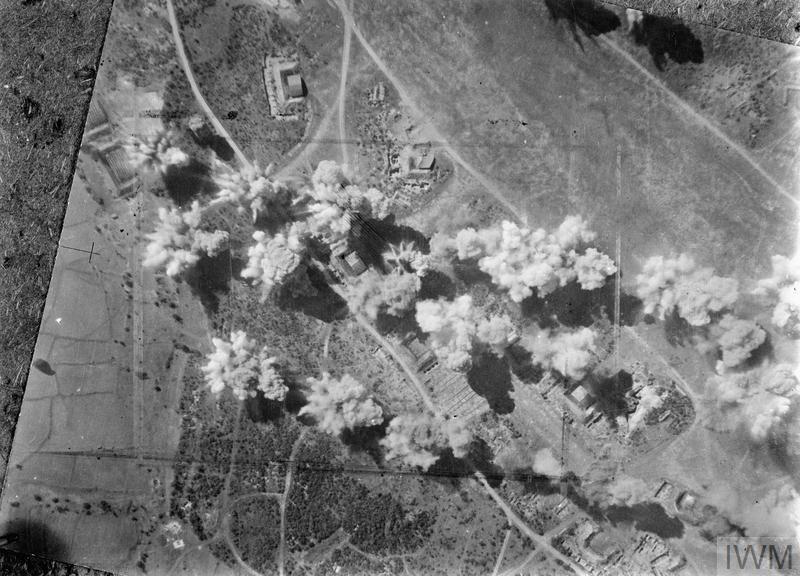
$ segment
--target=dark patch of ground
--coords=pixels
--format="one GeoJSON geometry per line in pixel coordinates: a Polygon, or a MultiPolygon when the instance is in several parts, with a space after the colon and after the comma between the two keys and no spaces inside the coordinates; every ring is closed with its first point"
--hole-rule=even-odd
{"type": "Polygon", "coordinates": [[[689,28],[680,21],[675,19],[646,14],[632,28],[632,34],[637,44],[647,46],[656,67],[663,72],[667,56],[679,64],[692,63],[703,63],[704,55],[701,41],[695,36],[689,28]]]}

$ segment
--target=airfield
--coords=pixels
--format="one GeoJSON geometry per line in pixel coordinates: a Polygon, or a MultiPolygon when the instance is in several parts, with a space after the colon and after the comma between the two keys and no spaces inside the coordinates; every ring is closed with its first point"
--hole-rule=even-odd
{"type": "MultiPolygon", "coordinates": [[[[670,64],[663,74],[624,31],[576,40],[563,22],[553,22],[543,2],[475,2],[407,0],[386,4],[310,1],[298,9],[288,3],[220,2],[207,10],[176,0],[177,13],[116,7],[94,96],[106,109],[113,138],[152,132],[171,122],[185,132],[193,115],[217,123],[246,158],[273,165],[279,177],[306,178],[320,160],[334,159],[378,184],[383,153],[422,142],[437,154],[442,181],[394,192],[408,201],[397,222],[429,235],[508,220],[552,229],[568,214],[582,214],[599,234],[598,245],[618,261],[624,291],[648,256],[684,252],[749,286],[769,272],[769,256],[793,253],[797,228],[795,177],[788,160],[795,140],[798,110],[782,101],[798,51],[783,45],[756,46],[770,77],[753,81],[740,61],[755,41],[727,33],[697,29],[706,51],[703,66],[670,64]],[[300,120],[287,122],[270,117],[261,71],[265,51],[280,50],[287,37],[297,38],[308,94],[300,120]],[[755,144],[712,91],[722,72],[760,87],[768,117],[755,144]],[[151,68],[134,79],[119,54],[131,41],[130,25],[163,25],[150,39],[151,68]],[[169,26],[181,28],[187,57],[176,54],[169,26]],[[268,25],[271,39],[251,44],[235,35],[242,29],[256,37],[268,25]],[[184,80],[186,66],[194,70],[204,106],[184,80]],[[367,101],[379,83],[387,95],[381,108],[367,101]]],[[[211,334],[253,322],[253,331],[286,355],[294,378],[314,376],[329,363],[374,384],[375,397],[394,410],[424,408],[412,362],[394,338],[384,338],[353,317],[322,319],[318,311],[270,310],[234,287],[212,315],[198,291],[183,283],[171,284],[141,266],[144,239],[167,196],[152,179],[137,174],[133,185],[121,191],[86,139],[80,156],[0,505],[0,524],[25,534],[25,551],[126,574],[267,574],[355,566],[352,572],[491,573],[582,573],[549,542],[569,523],[589,521],[591,514],[547,488],[536,506],[568,510],[531,530],[538,517],[509,502],[531,497],[524,480],[468,479],[454,465],[430,476],[383,468],[347,444],[297,430],[211,398],[197,384],[197,354],[209,351],[211,334]],[[413,519],[428,511],[436,520],[408,536],[418,551],[360,544],[344,510],[333,509],[312,546],[304,543],[319,501],[384,498],[413,519]],[[281,438],[275,448],[273,478],[256,487],[248,451],[271,445],[273,436],[281,438]],[[180,539],[164,528],[178,507],[188,511],[180,539]],[[320,486],[315,467],[335,466],[338,487],[320,486]],[[280,557],[265,553],[255,530],[281,549],[280,557]],[[215,499],[205,505],[199,495],[207,480],[215,499]],[[218,450],[227,455],[198,474],[218,450]]],[[[629,474],[655,489],[665,480],[701,496],[720,488],[750,499],[792,482],[792,474],[756,449],[738,450],[739,437],[706,430],[695,417],[686,429],[639,453],[629,453],[624,435],[608,427],[602,436],[574,422],[564,467],[591,486],[614,474],[629,474]]],[[[471,410],[462,412],[487,442],[515,428],[528,450],[564,451],[563,401],[505,368],[509,378],[504,410],[462,382],[450,393],[431,396],[443,406],[455,406],[455,394],[469,394],[471,410]]],[[[600,361],[619,370],[643,362],[657,379],[699,406],[714,365],[689,344],[670,343],[662,323],[648,324],[634,315],[614,330],[618,355],[606,349],[600,361]]],[[[713,568],[714,550],[693,527],[671,542],[689,558],[684,573],[703,575],[713,568]]],[[[633,540],[636,532],[623,522],[616,536],[633,540]]],[[[603,297],[592,305],[609,313],[615,302],[603,297]]],[[[777,337],[775,349],[791,351],[793,342],[777,337]]]]}

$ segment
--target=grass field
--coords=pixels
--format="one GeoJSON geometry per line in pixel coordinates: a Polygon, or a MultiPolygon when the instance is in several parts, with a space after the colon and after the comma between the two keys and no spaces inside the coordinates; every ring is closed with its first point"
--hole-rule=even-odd
{"type": "MultiPolygon", "coordinates": [[[[551,22],[543,5],[527,2],[477,4],[408,2],[368,11],[356,7],[356,19],[382,58],[408,88],[415,101],[466,159],[498,183],[504,194],[535,225],[552,225],[570,212],[587,216],[607,243],[620,230],[623,240],[623,270],[633,272],[638,268],[638,260],[653,253],[687,251],[729,273],[757,276],[769,268],[768,255],[791,251],[794,232],[794,207],[725,144],[686,118],[650,80],[601,44],[584,39],[582,51],[564,25],[551,22]],[[620,194],[617,198],[616,151],[620,148],[620,194]]],[[[639,48],[642,63],[649,64],[646,52],[639,48]]]]}

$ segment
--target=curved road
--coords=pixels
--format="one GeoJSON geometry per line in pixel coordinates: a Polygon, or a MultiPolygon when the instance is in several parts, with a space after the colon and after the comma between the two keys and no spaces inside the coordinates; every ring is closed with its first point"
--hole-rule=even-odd
{"type": "Polygon", "coordinates": [[[251,162],[247,159],[242,151],[221,123],[204,98],[195,79],[185,51],[184,45],[182,40],[174,6],[173,0],[167,0],[168,15],[179,60],[189,83],[195,99],[218,134],[223,137],[234,151],[238,159],[245,167],[252,168],[251,162]]]}

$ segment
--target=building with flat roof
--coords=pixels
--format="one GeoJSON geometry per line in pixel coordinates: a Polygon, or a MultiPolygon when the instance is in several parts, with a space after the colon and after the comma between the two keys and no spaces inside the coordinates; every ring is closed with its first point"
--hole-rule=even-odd
{"type": "Polygon", "coordinates": [[[583,385],[579,385],[573,390],[567,394],[567,398],[582,409],[589,408],[595,401],[595,399],[583,385]]]}
{"type": "Polygon", "coordinates": [[[287,76],[286,79],[286,93],[289,98],[301,98],[304,96],[303,91],[303,81],[300,75],[295,73],[287,76]]]}

